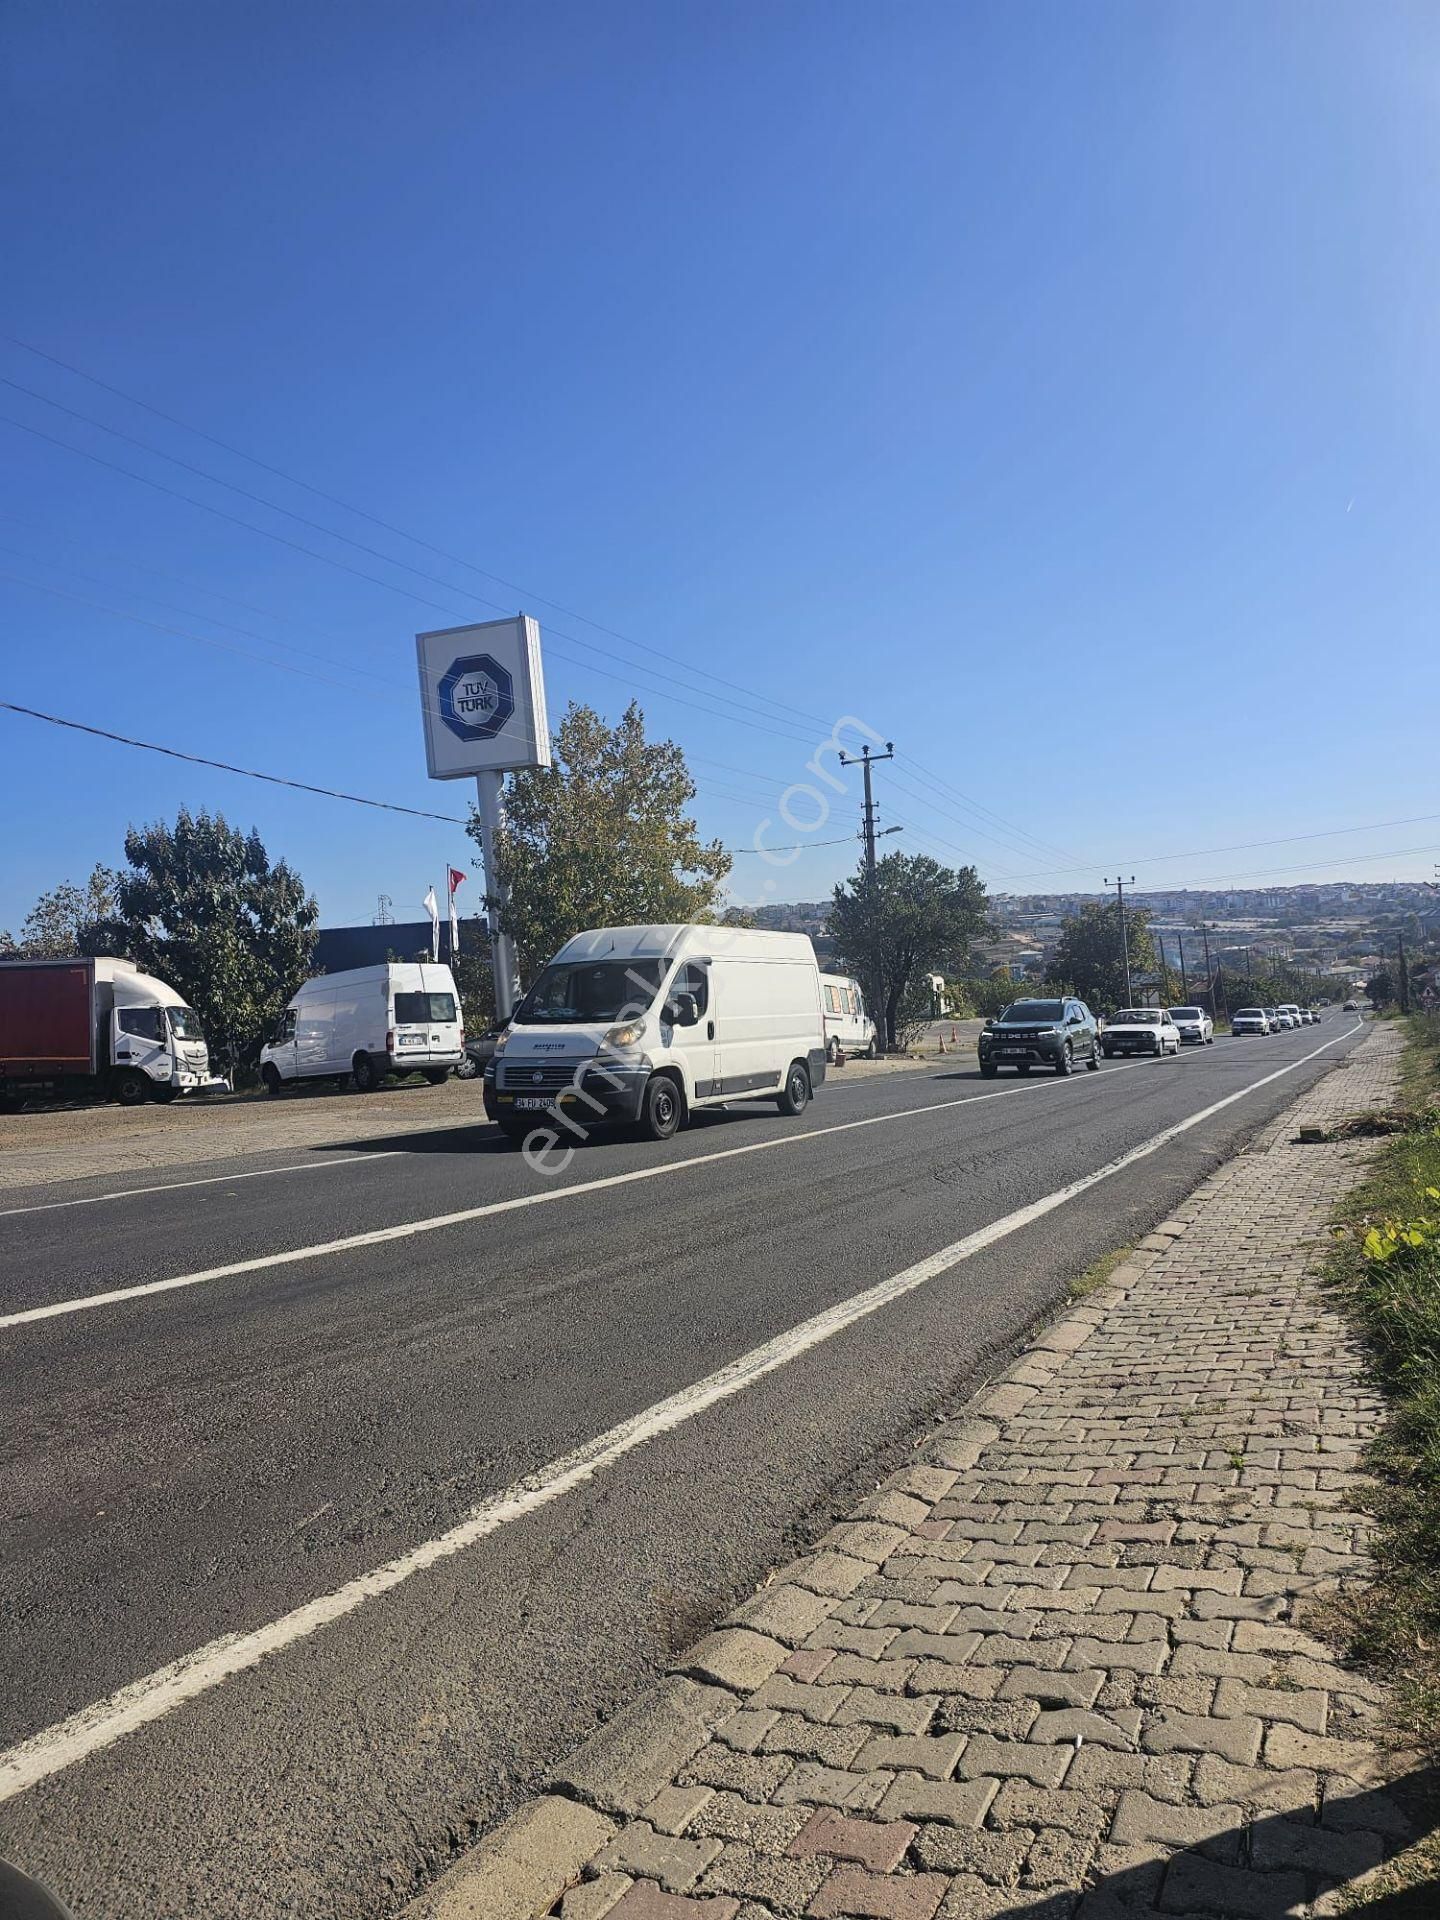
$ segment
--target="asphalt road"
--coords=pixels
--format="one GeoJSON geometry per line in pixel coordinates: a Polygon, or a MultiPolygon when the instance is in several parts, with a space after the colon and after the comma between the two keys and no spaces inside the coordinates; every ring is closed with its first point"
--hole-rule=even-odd
{"type": "Polygon", "coordinates": [[[374,1916],[390,1912],[724,1610],[874,1482],[922,1425],[963,1398],[1097,1255],[1135,1238],[1353,1045],[1361,1028],[1335,1011],[1323,1027],[1076,1075],[982,1082],[973,1067],[829,1086],[796,1121],[753,1106],[706,1118],[665,1146],[598,1136],[557,1179],[540,1179],[485,1126],[197,1167],[117,1193],[114,1179],[7,1194],[0,1218],[0,1353],[6,1410],[0,1481],[0,1853],[43,1875],[82,1916],[374,1916]],[[842,1311],[750,1383],[680,1404],[574,1486],[552,1471],[562,1457],[973,1232],[1089,1178],[1088,1187],[848,1324],[842,1311]],[[527,1477],[531,1493],[457,1538],[468,1514],[527,1477]],[[226,1637],[267,1631],[274,1650],[236,1672],[226,1637]],[[1118,1173],[1094,1175],[1195,1115],[1207,1117],[1118,1173]],[[273,1623],[339,1593],[327,1623],[273,1623]],[[388,1589],[361,1598],[346,1585],[387,1566],[388,1589]]]}

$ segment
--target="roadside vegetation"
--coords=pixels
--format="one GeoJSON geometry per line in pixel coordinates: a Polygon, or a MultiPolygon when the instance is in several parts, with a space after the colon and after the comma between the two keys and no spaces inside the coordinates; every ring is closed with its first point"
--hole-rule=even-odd
{"type": "Polygon", "coordinates": [[[1380,1481],[1373,1502],[1380,1528],[1375,1547],[1379,1576],[1372,1587],[1346,1601],[1344,1623],[1358,1657],[1382,1670],[1395,1686],[1396,1742],[1440,1757],[1440,1013],[1409,1017],[1404,1070],[1404,1125],[1379,1150],[1368,1179],[1343,1202],[1330,1269],[1335,1288],[1367,1339],[1378,1378],[1391,1398],[1393,1413],[1369,1460],[1380,1481]]]}

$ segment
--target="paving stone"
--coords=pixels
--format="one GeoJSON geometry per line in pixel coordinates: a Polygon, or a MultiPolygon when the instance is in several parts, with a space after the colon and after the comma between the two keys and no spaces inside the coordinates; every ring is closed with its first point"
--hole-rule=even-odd
{"type": "Polygon", "coordinates": [[[790,1653],[777,1669],[778,1674],[805,1683],[813,1683],[838,1657],[834,1649],[800,1648],[790,1653]]]}
{"type": "Polygon", "coordinates": [[[689,1892],[702,1872],[721,1851],[722,1842],[714,1839],[694,1839],[659,1833],[642,1820],[630,1821],[594,1858],[593,1865],[603,1871],[649,1877],[671,1892],[689,1892]]]}
{"type": "Polygon", "coordinates": [[[934,1702],[926,1699],[879,1692],[872,1688],[856,1686],[835,1712],[832,1724],[836,1726],[862,1724],[888,1728],[897,1733],[919,1734],[926,1730],[934,1711],[934,1702]]]}
{"type": "Polygon", "coordinates": [[[1077,1888],[1083,1881],[1095,1850],[1095,1840],[1055,1827],[1047,1827],[1037,1832],[1021,1874],[1022,1885],[1030,1889],[1077,1888]]]}
{"type": "MultiPolygon", "coordinates": [[[[862,1771],[884,1768],[895,1771],[916,1771],[931,1779],[944,1780],[953,1773],[957,1762],[966,1749],[968,1737],[960,1733],[938,1736],[878,1736],[870,1740],[860,1751],[854,1762],[855,1770],[862,1771]]],[[[973,1777],[974,1773],[985,1769],[971,1769],[965,1777],[973,1777]]]]}
{"type": "Polygon", "coordinates": [[[1028,1828],[1005,1832],[960,1829],[938,1825],[925,1825],[914,1845],[914,1856],[924,1868],[944,1873],[971,1873],[991,1882],[1013,1887],[1017,1881],[1036,1833],[1028,1828]]]}
{"type": "Polygon", "coordinates": [[[977,1699],[951,1692],[939,1700],[931,1727],[931,1732],[988,1732],[1004,1738],[1024,1739],[1042,1711],[1033,1700],[1006,1701],[977,1699]]]}
{"type": "Polygon", "coordinates": [[[1159,1753],[1182,1751],[1200,1753],[1216,1753],[1241,1764],[1253,1764],[1259,1753],[1263,1729],[1260,1720],[1253,1718],[1214,1719],[1206,1716],[1172,1712],[1143,1730],[1142,1743],[1148,1751],[1159,1753]]]}
{"type": "Polygon", "coordinates": [[[663,1789],[642,1811],[641,1817],[660,1833],[681,1835],[705,1806],[717,1797],[712,1789],[701,1787],[671,1787],[663,1789]]]}
{"type": "Polygon", "coordinates": [[[1012,1778],[1001,1787],[990,1811],[991,1823],[998,1828],[1062,1827],[1069,1832],[1092,1839],[1097,1839],[1109,1821],[1109,1809],[1105,1799],[1069,1789],[1049,1790],[1012,1778]]]}
{"type": "Polygon", "coordinates": [[[1040,1786],[1059,1787],[1073,1756],[1073,1749],[1036,1746],[1016,1741],[1001,1740],[986,1734],[970,1735],[959,1761],[959,1774],[964,1780],[987,1776],[1004,1779],[1015,1777],[1027,1779],[1040,1786]]]}
{"type": "Polygon", "coordinates": [[[908,1529],[876,1520],[856,1520],[843,1522],[831,1528],[823,1537],[819,1544],[821,1551],[831,1551],[879,1565],[909,1538],[908,1529]]]}
{"type": "Polygon", "coordinates": [[[890,1784],[891,1776],[888,1772],[861,1773],[828,1767],[814,1762],[803,1762],[792,1770],[773,1791],[774,1804],[785,1806],[797,1804],[822,1805],[859,1810],[873,1808],[883,1797],[890,1784]]]}
{"type": "Polygon", "coordinates": [[[816,1594],[789,1581],[785,1581],[761,1590],[732,1612],[730,1619],[790,1645],[795,1645],[817,1630],[834,1610],[834,1599],[816,1594]]]}
{"type": "Polygon", "coordinates": [[[1383,1837],[1372,1831],[1335,1832],[1316,1825],[1280,1818],[1258,1820],[1252,1829],[1251,1856],[1254,1866],[1264,1869],[1291,1868],[1337,1880],[1351,1880],[1377,1866],[1386,1855],[1383,1837]]]}
{"type": "Polygon", "coordinates": [[[1088,1710],[1104,1684],[1105,1673],[1092,1668],[1073,1671],[1058,1671],[1020,1664],[1011,1670],[1000,1687],[999,1697],[1003,1699],[1029,1698],[1046,1708],[1074,1707],[1088,1710]]]}
{"type": "Polygon", "coordinates": [[[1098,1668],[1126,1668],[1145,1673],[1157,1674],[1162,1671],[1169,1656],[1168,1643],[1163,1639],[1146,1642],[1112,1643],[1096,1638],[1074,1640],[1063,1664],[1067,1669],[1086,1671],[1098,1668]]]}
{"type": "Polygon", "coordinates": [[[932,1920],[948,1885],[942,1876],[924,1873],[898,1877],[875,1875],[855,1866],[836,1866],[807,1909],[816,1920],[831,1920],[832,1916],[853,1916],[860,1920],[932,1920]]]}
{"type": "MultiPolygon", "coordinates": [[[[882,1692],[903,1693],[917,1663],[909,1658],[872,1659],[853,1652],[835,1652],[824,1670],[825,1684],[870,1687],[882,1692]]],[[[794,1657],[820,1657],[818,1650],[815,1654],[798,1655],[794,1657]]]]}
{"type": "Polygon", "coordinates": [[[1253,1715],[1268,1720],[1285,1721],[1316,1735],[1326,1733],[1327,1695],[1319,1690],[1266,1688],[1250,1685],[1238,1680],[1222,1679],[1217,1687],[1212,1712],[1219,1716],[1253,1715]]]}
{"type": "Polygon", "coordinates": [[[854,1862],[878,1872],[889,1872],[899,1864],[918,1829],[908,1820],[879,1821],[854,1818],[829,1809],[818,1809],[791,1842],[787,1852],[798,1857],[825,1855],[854,1862]]]}
{"type": "Polygon", "coordinates": [[[708,1867],[696,1890],[700,1894],[738,1895],[762,1902],[784,1914],[802,1913],[824,1879],[828,1862],[796,1859],[764,1853],[743,1843],[730,1843],[708,1867]]]}
{"type": "Polygon", "coordinates": [[[684,1673],[699,1681],[710,1682],[738,1692],[745,1692],[761,1684],[786,1659],[787,1649],[783,1643],[746,1627],[734,1626],[721,1629],[707,1636],[672,1663],[672,1671],[684,1673]]]}
{"type": "Polygon", "coordinates": [[[778,1673],[768,1678],[749,1695],[749,1707],[756,1709],[770,1709],[783,1714],[799,1716],[819,1723],[828,1723],[847,1696],[848,1689],[804,1682],[778,1673]]]}
{"type": "Polygon", "coordinates": [[[847,1768],[870,1735],[866,1727],[834,1727],[815,1722],[797,1714],[782,1714],[762,1736],[759,1751],[764,1754],[788,1754],[800,1759],[812,1759],[829,1766],[847,1768]]]}
{"type": "Polygon", "coordinates": [[[1015,1888],[996,1886],[972,1875],[959,1875],[954,1878],[939,1910],[936,1920],[1002,1920],[1003,1915],[1012,1920],[1068,1920],[1077,1910],[1078,1893],[1068,1888],[1025,1893],[1018,1903],[1015,1888]]]}
{"type": "Polygon", "coordinates": [[[1282,1916],[1299,1913],[1306,1896],[1305,1876],[1294,1872],[1263,1873],[1225,1864],[1189,1852],[1179,1854],[1172,1862],[1160,1890],[1159,1903],[1163,1911],[1188,1915],[1199,1912],[1252,1920],[1282,1920],[1282,1916]]]}
{"type": "Polygon", "coordinates": [[[574,1797],[611,1814],[634,1815],[698,1752],[712,1728],[733,1709],[734,1697],[726,1690],[671,1676],[589,1738],[579,1750],[553,1772],[552,1783],[574,1797]]]}
{"type": "Polygon", "coordinates": [[[559,1920],[605,1920],[621,1896],[634,1884],[628,1875],[605,1873],[597,1878],[585,1881],[569,1888],[563,1896],[558,1910],[559,1920]]]}
{"type": "Polygon", "coordinates": [[[1241,1855],[1244,1818],[1238,1805],[1220,1803],[1207,1807],[1187,1808],[1160,1801],[1141,1791],[1127,1790],[1120,1795],[1109,1837],[1116,1844],[1132,1846],[1158,1842],[1176,1850],[1191,1848],[1206,1851],[1223,1860],[1238,1861],[1241,1855]]]}
{"type": "Polygon", "coordinates": [[[998,1781],[983,1778],[966,1781],[936,1781],[914,1773],[897,1774],[876,1811],[880,1818],[941,1823],[963,1828],[975,1828],[981,1824],[999,1789],[998,1781]]]}
{"type": "Polygon", "coordinates": [[[1028,1739],[1034,1743],[1075,1745],[1082,1742],[1132,1750],[1138,1743],[1142,1717],[1138,1709],[1123,1709],[1109,1715],[1072,1708],[1040,1712],[1029,1730],[1028,1739]]]}
{"type": "Polygon", "coordinates": [[[716,1743],[711,1743],[696,1754],[681,1775],[682,1782],[706,1785],[735,1792],[750,1800],[761,1801],[768,1800],[795,1769],[792,1759],[782,1755],[754,1755],[732,1751],[716,1743]]]}
{"type": "Polygon", "coordinates": [[[690,1830],[695,1834],[725,1840],[743,1841],[767,1852],[783,1852],[809,1816],[809,1807],[755,1805],[730,1792],[714,1792],[693,1817],[690,1830]]]}
{"type": "Polygon", "coordinates": [[[1234,1801],[1251,1810],[1288,1811],[1299,1809],[1313,1810],[1317,1799],[1318,1783],[1316,1773],[1305,1769],[1273,1770],[1269,1767],[1236,1765],[1216,1755],[1206,1753],[1196,1763],[1193,1780],[1196,1797],[1206,1805],[1222,1801],[1234,1801]]]}
{"type": "Polygon", "coordinates": [[[874,1571],[870,1562],[840,1552],[822,1551],[809,1560],[800,1563],[791,1574],[793,1582],[818,1594],[836,1597],[848,1597],[874,1571]]]}
{"type": "Polygon", "coordinates": [[[758,1751],[763,1737],[778,1721],[780,1716],[773,1711],[750,1708],[742,1708],[720,1723],[715,1732],[715,1738],[738,1751],[749,1753],[758,1751]]]}
{"type": "MultiPolygon", "coordinates": [[[[922,1659],[957,1665],[967,1663],[981,1637],[976,1633],[957,1633],[953,1637],[942,1631],[906,1626],[895,1634],[885,1651],[887,1659],[922,1659]]],[[[957,1608],[945,1608],[947,1618],[953,1618],[957,1608]]]]}
{"type": "Polygon", "coordinates": [[[1367,1742],[1315,1736],[1289,1725],[1277,1724],[1270,1728],[1265,1741],[1265,1764],[1278,1768],[1301,1767],[1342,1774],[1361,1783],[1380,1780],[1384,1774],[1373,1747],[1367,1742]]]}
{"type": "Polygon", "coordinates": [[[1004,1669],[997,1667],[977,1667],[926,1660],[919,1662],[907,1685],[910,1691],[917,1695],[956,1693],[975,1698],[990,1699],[997,1695],[1006,1676],[1004,1669]]]}
{"type": "Polygon", "coordinates": [[[627,1889],[619,1901],[609,1911],[608,1920],[736,1920],[740,1903],[734,1899],[699,1899],[669,1893],[649,1882],[638,1882],[627,1889]]]}

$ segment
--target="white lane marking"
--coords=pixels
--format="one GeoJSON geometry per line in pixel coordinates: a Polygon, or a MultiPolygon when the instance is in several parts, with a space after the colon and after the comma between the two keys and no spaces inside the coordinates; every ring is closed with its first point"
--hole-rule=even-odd
{"type": "Polygon", "coordinates": [[[332,1160],[319,1159],[312,1162],[291,1164],[277,1168],[245,1171],[217,1176],[209,1176],[133,1189],[115,1191],[67,1200],[0,1209],[0,1218],[93,1205],[182,1190],[209,1184],[227,1184],[238,1181],[313,1171],[398,1157],[404,1150],[397,1149],[374,1153],[359,1153],[332,1160]]]}
{"type": "MultiPolygon", "coordinates": [[[[661,1178],[740,1156],[794,1146],[854,1130],[950,1111],[962,1106],[1014,1096],[1055,1084],[1051,1079],[1021,1085],[811,1129],[561,1187],[482,1204],[475,1207],[239,1261],[188,1274],[68,1299],[0,1316],[0,1331],[127,1301],[426,1234],[481,1219],[646,1180],[661,1178]]],[[[1165,1065],[1163,1059],[1141,1059],[1110,1067],[1105,1079],[1141,1067],[1157,1069],[1165,1065]]],[[[1347,1036],[1343,1033],[1292,1064],[1301,1066],[1347,1036]]],[[[1071,1086],[1089,1085],[1089,1080],[1071,1080],[1071,1086]]]]}
{"type": "Polygon", "coordinates": [[[400,1556],[256,1630],[222,1636],[0,1754],[0,1803],[78,1762],[273,1654],[309,1636],[505,1526],[553,1502],[650,1440],[673,1430],[849,1327],[1143,1159],[1267,1084],[1286,1076],[1347,1036],[1338,1035],[1320,1047],[1173,1125],[1101,1167],[980,1229],[813,1317],[562,1456],[476,1506],[455,1526],[400,1556]]]}
{"type": "MultiPolygon", "coordinates": [[[[1044,1079],[998,1090],[780,1136],[579,1183],[482,1204],[472,1208],[231,1263],[197,1272],[65,1300],[0,1316],[0,1330],[254,1272],[438,1231],[474,1220],[562,1200],[640,1181],[663,1177],[738,1156],[792,1146],[857,1129],[894,1122],[1033,1091],[1055,1083],[1044,1079]]],[[[1135,1060],[1111,1069],[1106,1077],[1138,1067],[1159,1067],[1160,1060],[1135,1060]]],[[[1072,1087],[1089,1083],[1073,1079],[1072,1087]]]]}

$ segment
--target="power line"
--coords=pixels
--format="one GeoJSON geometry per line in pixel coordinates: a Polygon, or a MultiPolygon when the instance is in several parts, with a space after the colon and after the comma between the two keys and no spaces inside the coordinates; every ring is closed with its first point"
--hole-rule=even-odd
{"type": "Polygon", "coordinates": [[[450,824],[468,825],[464,819],[348,793],[232,764],[126,736],[112,731],[51,714],[6,700],[0,700],[0,709],[115,743],[280,786],[368,807],[450,824]]]}
{"type": "MultiPolygon", "coordinates": [[[[817,716],[795,707],[789,703],[778,701],[755,690],[710,672],[691,661],[681,659],[674,655],[649,643],[639,641],[621,631],[608,626],[542,595],[532,593],[505,578],[441,547],[389,522],[374,514],[291,474],[280,468],[259,458],[204,430],[196,427],[174,415],[72,364],[42,348],[11,334],[0,332],[0,338],[37,358],[45,361],[78,378],[82,379],[104,391],[177,428],[221,449],[226,452],[314,496],[342,509],[398,538],[409,542],[421,549],[460,566],[482,578],[490,580],[512,592],[518,594],[522,599],[551,608],[568,618],[577,619],[586,625],[638,651],[649,653],[681,667],[693,677],[697,675],[718,685],[729,687],[734,692],[741,694],[747,704],[758,700],[761,704],[775,709],[779,712],[792,715],[804,721],[808,724],[824,728],[826,723],[817,716]]],[[[441,586],[447,591],[458,593],[467,591],[427,573],[361,542],[354,541],[351,537],[295,513],[290,509],[278,505],[214,475],[159,449],[151,447],[146,442],[140,441],[89,416],[67,407],[43,394],[14,381],[4,382],[19,391],[29,394],[44,403],[127,441],[132,444],[163,458],[218,485],[229,488],[242,496],[265,506],[270,510],[278,513],[285,514],[303,524],[357,548],[388,564],[394,565],[441,586]]],[[[1074,860],[1074,855],[1066,849],[1059,848],[1053,843],[1047,843],[1017,825],[1013,826],[994,810],[984,806],[962,793],[950,783],[926,769],[918,762],[912,762],[922,774],[943,791],[948,791],[951,796],[965,806],[992,820],[1004,829],[1018,835],[1041,851],[1058,852],[1063,859],[1074,860]]],[[[572,644],[584,647],[589,651],[608,653],[608,649],[596,648],[592,643],[581,640],[578,636],[566,635],[562,632],[558,637],[569,640],[572,644]]],[[[657,670],[647,669],[654,677],[669,680],[670,676],[659,674],[657,670]]],[[[757,725],[752,715],[746,712],[747,723],[753,727],[757,725]]],[[[413,596],[422,604],[434,604],[419,596],[413,596]]],[[[391,591],[402,591],[387,582],[379,583],[389,586],[391,591]]],[[[482,600],[481,604],[492,606],[498,604],[487,600],[482,600]]],[[[661,694],[654,697],[675,699],[675,697],[661,694]]],[[[318,555],[311,556],[325,561],[328,556],[318,555]]],[[[237,520],[237,524],[249,526],[250,523],[237,520]]],[[[56,441],[53,443],[64,447],[67,443],[56,441]]],[[[735,705],[735,701],[727,700],[726,705],[735,705]]],[[[79,452],[84,450],[73,448],[68,450],[79,452]]],[[[508,612],[509,608],[500,608],[501,612],[508,612]]],[[[759,728],[763,731],[774,731],[774,729],[759,728]]],[[[10,421],[11,424],[20,425],[24,423],[10,421]]],[[[344,564],[331,560],[330,564],[344,564]]],[[[300,550],[309,553],[309,549],[300,548],[300,550]]],[[[26,430],[34,432],[39,430],[27,428],[26,430]]],[[[99,457],[86,454],[86,457],[95,458],[99,457]]],[[[251,527],[252,531],[265,531],[251,527]]],[[[360,577],[371,578],[363,573],[360,577]]],[[[629,667],[630,662],[621,662],[629,667]]],[[[297,543],[285,542],[291,546],[297,543]]],[[[42,434],[41,438],[51,438],[42,434]]],[[[592,667],[591,671],[601,671],[592,667]]],[[[707,707],[700,711],[710,711],[707,707]]],[[[144,476],[131,476],[139,479],[144,476]]],[[[683,702],[677,702],[681,704],[694,704],[683,702]]],[[[685,683],[671,682],[676,685],[685,683]]],[[[183,499],[185,495],[176,495],[183,499]]],[[[116,468],[123,472],[128,470],[116,468]]]]}
{"type": "MultiPolygon", "coordinates": [[[[495,607],[500,604],[474,594],[473,590],[443,579],[426,569],[417,567],[366,542],[357,540],[339,530],[314,520],[197,465],[81,411],[68,406],[33,388],[4,376],[0,376],[0,383],[73,419],[102,431],[154,457],[165,460],[184,471],[233,493],[272,512],[280,514],[313,531],[336,540],[385,564],[396,567],[440,587],[445,591],[467,596],[472,600],[480,599],[482,604],[495,607]]],[[[679,660],[664,651],[634,640],[588,619],[583,615],[575,614],[540,596],[526,596],[524,590],[457,556],[449,555],[427,542],[377,519],[369,514],[317,489],[312,488],[306,483],[267,466],[265,462],[254,461],[260,466],[292,484],[306,489],[377,525],[385,527],[396,535],[451,561],[526,597],[565,613],[567,617],[580,619],[584,624],[593,626],[628,645],[686,667],[689,672],[714,681],[717,685],[728,686],[743,696],[747,702],[759,699],[763,704],[778,707],[783,711],[792,713],[814,724],[822,724],[817,718],[769,697],[713,674],[688,662],[679,660]]],[[[119,393],[118,389],[106,388],[134,404],[152,412],[187,431],[199,432],[133,398],[119,393]]],[[[251,457],[221,442],[214,442],[240,458],[249,460],[251,457]]],[[[592,645],[574,636],[570,636],[578,645],[592,645]]],[[[595,649],[614,656],[608,649],[595,649]]],[[[212,439],[210,435],[200,434],[201,438],[212,439]]],[[[1,334],[0,338],[11,338],[1,334]]],[[[21,424],[11,420],[10,424],[21,424]]],[[[669,676],[657,675],[662,679],[669,676]]],[[[25,343],[15,342],[23,347],[25,343]]],[[[83,450],[71,448],[78,452],[83,450]]]]}

